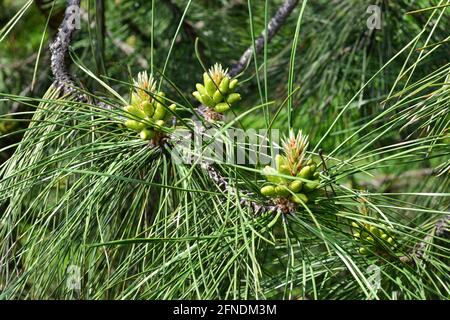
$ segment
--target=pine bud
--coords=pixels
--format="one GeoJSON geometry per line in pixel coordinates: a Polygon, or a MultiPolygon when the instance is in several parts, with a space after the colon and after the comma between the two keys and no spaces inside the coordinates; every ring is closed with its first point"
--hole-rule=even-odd
{"type": "Polygon", "coordinates": [[[379,236],[380,234],[380,233],[379,229],[374,226],[370,226],[369,229],[370,233],[371,233],[376,236],[379,236]]]}
{"type": "Polygon", "coordinates": [[[219,89],[223,94],[227,94],[229,89],[230,80],[229,77],[224,77],[221,82],[219,86],[219,89]]]}
{"type": "Polygon", "coordinates": [[[141,100],[137,94],[133,92],[131,96],[131,99],[130,104],[135,106],[139,106],[139,105],[141,101],[141,100]]]}
{"type": "Polygon", "coordinates": [[[171,112],[166,112],[166,115],[164,120],[166,120],[170,119],[171,116],[173,116],[173,112],[174,114],[177,108],[175,104],[171,104],[168,108],[171,112]]]}
{"type": "Polygon", "coordinates": [[[154,113],[153,118],[155,120],[163,120],[165,116],[166,112],[165,108],[161,105],[159,103],[159,106],[158,104],[154,113]]]}
{"type": "Polygon", "coordinates": [[[229,90],[232,91],[236,89],[238,82],[238,80],[236,79],[232,79],[234,80],[230,81],[229,86],[229,90]]]}
{"type": "Polygon", "coordinates": [[[281,177],[277,176],[278,172],[273,168],[271,166],[267,166],[263,169],[263,173],[266,177],[268,181],[275,183],[280,183],[284,180],[281,177]]]}
{"type": "Polygon", "coordinates": [[[132,130],[139,131],[143,129],[144,128],[144,124],[134,120],[126,120],[124,124],[125,124],[125,126],[132,130]]]}
{"type": "Polygon", "coordinates": [[[198,91],[193,92],[192,94],[200,103],[204,104],[201,97],[202,94],[198,91]]]}
{"type": "Polygon", "coordinates": [[[297,193],[291,197],[291,200],[296,203],[299,204],[306,203],[308,202],[308,198],[305,194],[301,193],[297,193]]]}
{"type": "Polygon", "coordinates": [[[223,96],[219,90],[216,90],[213,96],[213,101],[216,103],[218,103],[222,102],[223,98],[223,96]]]}
{"type": "Polygon", "coordinates": [[[289,177],[290,173],[290,170],[288,166],[286,165],[281,165],[281,166],[278,171],[279,173],[283,175],[288,175],[289,177]]]}
{"type": "Polygon", "coordinates": [[[297,193],[301,191],[303,183],[301,182],[303,181],[292,181],[289,186],[289,188],[292,192],[297,193]]]}
{"type": "Polygon", "coordinates": [[[141,118],[145,118],[146,116],[144,112],[140,109],[137,107],[133,105],[128,105],[123,109],[127,112],[135,116],[136,117],[141,118]]]}
{"type": "Polygon", "coordinates": [[[196,86],[198,92],[202,95],[206,95],[207,93],[205,87],[201,84],[197,83],[196,86]]]}
{"type": "Polygon", "coordinates": [[[214,82],[214,81],[209,78],[208,78],[206,82],[205,81],[205,85],[206,91],[208,96],[212,97],[217,88],[214,82]]]}
{"type": "Polygon", "coordinates": [[[205,85],[207,81],[210,80],[211,80],[209,74],[206,72],[204,72],[203,75],[203,81],[205,85]]]}
{"type": "Polygon", "coordinates": [[[358,252],[361,254],[366,255],[369,253],[367,249],[363,247],[359,248],[358,252]]]}
{"type": "Polygon", "coordinates": [[[314,190],[319,186],[319,182],[317,181],[309,181],[303,185],[303,191],[306,192],[310,192],[314,190]]]}
{"type": "Polygon", "coordinates": [[[311,167],[310,166],[307,166],[303,167],[300,171],[299,176],[304,179],[308,179],[310,178],[312,173],[311,171],[311,167]]]}
{"type": "Polygon", "coordinates": [[[277,195],[282,197],[286,197],[290,195],[290,191],[289,190],[286,186],[282,185],[279,185],[275,187],[275,191],[277,195]]]}
{"type": "Polygon", "coordinates": [[[140,138],[143,140],[149,140],[153,138],[155,134],[154,135],[154,131],[149,130],[145,129],[140,132],[140,138]]]}
{"type": "Polygon", "coordinates": [[[229,110],[230,108],[230,107],[227,103],[223,102],[221,103],[219,103],[214,107],[215,111],[220,112],[218,113],[223,113],[229,110]]]}
{"type": "Polygon", "coordinates": [[[212,108],[213,107],[216,105],[212,99],[209,95],[201,95],[201,99],[204,105],[205,104],[207,106],[212,108]]]}
{"type": "Polygon", "coordinates": [[[265,186],[261,188],[261,194],[268,197],[272,197],[276,195],[275,187],[271,185],[267,186],[265,186]]]}
{"type": "Polygon", "coordinates": [[[151,117],[152,116],[154,112],[154,108],[153,104],[149,101],[145,101],[141,102],[141,108],[147,116],[151,117]]]}
{"type": "Polygon", "coordinates": [[[286,164],[286,162],[285,157],[279,154],[278,153],[275,157],[275,162],[277,170],[279,170],[280,171],[282,166],[286,164]]]}
{"type": "Polygon", "coordinates": [[[228,96],[226,100],[230,105],[235,103],[236,102],[241,100],[241,95],[238,93],[232,93],[229,95],[228,96]]]}

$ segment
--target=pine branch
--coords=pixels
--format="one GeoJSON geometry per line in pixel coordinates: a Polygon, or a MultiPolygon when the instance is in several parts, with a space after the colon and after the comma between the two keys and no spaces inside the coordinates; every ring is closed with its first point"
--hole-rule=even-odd
{"type": "Polygon", "coordinates": [[[277,11],[273,18],[270,21],[267,26],[267,27],[255,41],[254,46],[252,45],[245,51],[237,63],[233,65],[229,73],[232,78],[243,71],[250,61],[253,54],[253,49],[255,48],[257,55],[264,48],[266,31],[267,31],[267,41],[268,43],[273,37],[277,33],[293,10],[298,3],[298,0],[286,0],[277,11]]]}
{"type": "Polygon", "coordinates": [[[51,57],[51,68],[55,78],[54,83],[55,87],[60,88],[65,93],[71,93],[75,91],[75,86],[71,76],[67,69],[66,61],[68,57],[68,50],[77,22],[77,14],[79,13],[80,5],[80,0],[67,0],[67,7],[65,11],[64,18],[58,30],[56,38],[50,45],[51,57]]]}
{"type": "MultiPolygon", "coordinates": [[[[56,38],[50,47],[51,53],[51,65],[52,71],[55,77],[54,85],[62,89],[64,93],[72,93],[76,92],[75,85],[71,76],[67,69],[66,60],[68,56],[68,50],[75,28],[74,11],[77,10],[80,14],[80,0],[68,0],[66,9],[64,19],[60,27],[56,38]]],[[[275,16],[272,18],[267,27],[268,41],[273,37],[283,24],[290,13],[291,13],[298,1],[287,0],[278,10],[275,16]]],[[[246,199],[240,199],[240,205],[251,208],[255,214],[279,212],[282,208],[272,203],[262,205],[254,201],[248,199],[252,198],[255,194],[242,190],[238,196],[243,195],[246,199]]],[[[234,192],[234,189],[230,186],[228,182],[212,165],[203,163],[202,166],[205,167],[210,177],[222,191],[234,192]]],[[[253,46],[251,46],[243,54],[237,65],[233,66],[230,75],[235,75],[243,70],[251,58],[253,51],[253,46]]],[[[263,49],[265,41],[265,32],[263,32],[259,38],[255,41],[256,52],[259,52],[263,49]]],[[[80,99],[86,100],[85,94],[77,93],[80,99]]],[[[100,103],[99,106],[106,108],[110,107],[105,104],[100,103]]]]}
{"type": "MultiPolygon", "coordinates": [[[[255,41],[255,44],[250,46],[242,55],[237,64],[233,65],[229,73],[230,77],[233,77],[240,73],[248,64],[253,54],[254,47],[257,54],[264,48],[266,29],[268,34],[267,42],[269,42],[282,26],[297,4],[299,0],[286,0],[283,4],[277,11],[275,15],[268,24],[267,27],[255,41]]],[[[243,195],[246,199],[240,199],[241,206],[249,207],[256,215],[260,214],[269,213],[280,212],[284,211],[283,206],[272,203],[260,204],[254,201],[250,200],[254,195],[253,193],[246,191],[241,191],[237,196],[243,195]]],[[[206,163],[202,163],[202,165],[207,171],[210,177],[223,192],[229,192],[234,193],[235,189],[229,185],[228,181],[210,164],[206,163]]],[[[214,120],[221,120],[221,114],[215,112],[206,107],[201,105],[198,109],[200,115],[204,117],[207,122],[214,120]]]]}

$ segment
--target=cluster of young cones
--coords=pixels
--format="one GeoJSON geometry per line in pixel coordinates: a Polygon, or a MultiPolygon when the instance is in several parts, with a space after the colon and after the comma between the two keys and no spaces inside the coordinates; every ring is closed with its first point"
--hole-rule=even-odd
{"type": "Polygon", "coordinates": [[[320,182],[316,164],[312,159],[306,160],[306,152],[308,145],[308,136],[303,135],[301,131],[295,136],[291,130],[289,137],[283,143],[284,155],[277,154],[276,159],[276,169],[270,166],[266,166],[263,171],[268,183],[261,188],[261,193],[267,197],[286,200],[286,199],[296,204],[306,203],[313,197],[313,193],[319,186],[320,182]]]}
{"type": "Polygon", "coordinates": [[[203,84],[197,83],[196,86],[197,91],[193,92],[193,96],[201,103],[206,106],[219,113],[223,113],[229,110],[233,104],[240,100],[241,100],[241,95],[235,92],[238,83],[238,79],[231,79],[227,72],[229,70],[223,70],[222,66],[216,63],[209,71],[203,74],[203,84]]]}
{"type": "MultiPolygon", "coordinates": [[[[357,249],[360,254],[366,255],[377,252],[379,253],[386,252],[386,250],[394,250],[396,245],[394,237],[386,231],[386,228],[378,227],[372,225],[367,223],[361,223],[351,222],[354,240],[355,239],[362,245],[357,249]]],[[[368,209],[364,203],[359,206],[359,212],[364,216],[368,216],[368,209]]]]}
{"type": "Polygon", "coordinates": [[[135,89],[131,96],[131,100],[130,104],[124,107],[126,119],[124,123],[126,127],[140,133],[141,139],[146,140],[152,139],[161,132],[166,123],[174,113],[176,110],[176,105],[172,104],[166,106],[165,94],[161,91],[157,92],[156,87],[156,82],[151,74],[149,76],[146,71],[145,71],[138,74],[137,81],[134,80],[135,89]]]}

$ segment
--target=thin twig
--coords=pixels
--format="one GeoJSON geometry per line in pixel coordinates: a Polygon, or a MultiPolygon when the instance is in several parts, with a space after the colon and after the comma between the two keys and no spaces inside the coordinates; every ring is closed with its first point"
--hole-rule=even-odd
{"type": "Polygon", "coordinates": [[[277,11],[273,18],[270,21],[267,26],[267,27],[255,41],[254,46],[252,45],[245,51],[237,63],[233,65],[229,73],[232,77],[242,72],[247,65],[250,61],[253,54],[253,49],[255,48],[257,54],[264,48],[265,42],[265,37],[266,31],[268,36],[266,41],[269,42],[278,31],[284,23],[287,18],[291,13],[297,4],[299,0],[286,0],[277,11]]]}
{"type": "Polygon", "coordinates": [[[229,184],[227,178],[224,178],[214,166],[210,164],[202,164],[207,171],[209,176],[214,182],[222,192],[234,194],[239,197],[240,205],[244,207],[249,207],[253,211],[255,215],[268,214],[279,212],[281,212],[281,207],[271,203],[262,204],[251,200],[255,195],[251,192],[239,190],[236,195],[236,189],[229,184]]]}

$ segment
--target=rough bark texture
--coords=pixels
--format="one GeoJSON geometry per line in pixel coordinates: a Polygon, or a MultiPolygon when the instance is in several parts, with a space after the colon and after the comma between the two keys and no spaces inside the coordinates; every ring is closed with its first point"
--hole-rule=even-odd
{"type": "MultiPolygon", "coordinates": [[[[287,18],[291,13],[295,7],[298,3],[298,0],[286,0],[273,17],[268,24],[267,29],[267,36],[268,34],[267,42],[269,42],[278,31],[284,23],[287,18]]],[[[233,77],[240,73],[248,64],[253,54],[253,49],[255,48],[257,54],[264,48],[265,43],[265,39],[266,29],[261,34],[255,41],[254,46],[252,45],[245,51],[237,63],[230,70],[229,74],[233,77]]]]}
{"type": "Polygon", "coordinates": [[[73,79],[69,73],[66,63],[68,56],[68,49],[74,32],[77,26],[77,14],[79,18],[80,0],[67,0],[67,7],[64,16],[64,18],[60,26],[55,40],[50,44],[51,58],[51,68],[55,78],[54,82],[54,86],[61,89],[65,93],[70,93],[75,91],[73,79]]]}

